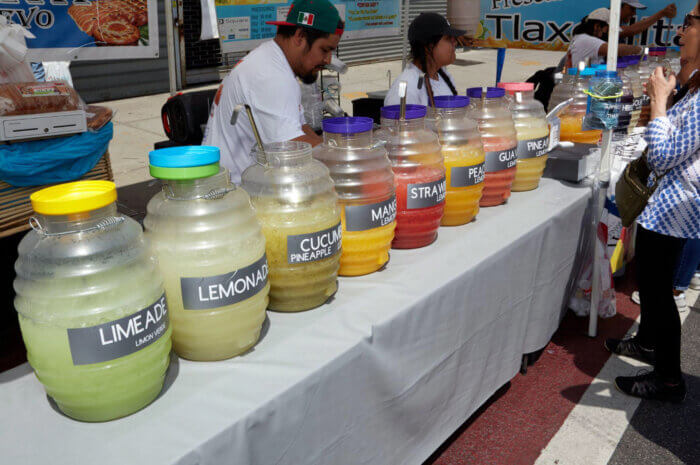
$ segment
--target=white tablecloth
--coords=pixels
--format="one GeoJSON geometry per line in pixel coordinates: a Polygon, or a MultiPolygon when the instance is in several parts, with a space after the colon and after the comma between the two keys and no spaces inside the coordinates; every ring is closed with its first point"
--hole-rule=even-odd
{"type": "Polygon", "coordinates": [[[438,241],[425,249],[391,252],[391,261],[385,270],[365,277],[340,279],[340,290],[331,302],[315,310],[298,314],[271,313],[261,342],[247,355],[223,362],[199,363],[173,359],[164,392],[152,405],[127,418],[100,424],[79,423],[55,411],[27,364],[0,375],[0,462],[8,464],[192,465],[251,464],[420,464],[499,388],[519,372],[522,354],[543,348],[559,324],[565,292],[571,274],[590,191],[545,179],[537,191],[514,194],[506,206],[483,209],[474,223],[462,227],[440,228],[438,241]]]}

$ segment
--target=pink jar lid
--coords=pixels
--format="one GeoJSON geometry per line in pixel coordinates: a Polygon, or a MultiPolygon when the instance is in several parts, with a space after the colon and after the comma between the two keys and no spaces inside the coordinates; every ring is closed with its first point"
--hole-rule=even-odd
{"type": "Polygon", "coordinates": [[[534,90],[534,83],[522,82],[502,82],[497,84],[498,88],[502,88],[512,95],[516,92],[528,92],[534,90]]]}

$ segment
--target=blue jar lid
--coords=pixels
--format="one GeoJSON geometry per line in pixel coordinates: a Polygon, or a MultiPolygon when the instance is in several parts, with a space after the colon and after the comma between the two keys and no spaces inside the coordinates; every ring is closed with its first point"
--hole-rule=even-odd
{"type": "Polygon", "coordinates": [[[596,77],[613,78],[617,78],[618,76],[617,72],[616,71],[598,70],[600,71],[596,71],[595,75],[596,77]]]}
{"type": "MultiPolygon", "coordinates": [[[[494,87],[487,87],[486,98],[500,98],[505,96],[505,89],[494,87]]],[[[474,98],[478,99],[482,98],[482,87],[475,87],[467,89],[467,94],[469,98],[474,99],[474,98]]]]}
{"type": "MultiPolygon", "coordinates": [[[[427,112],[426,107],[422,105],[410,104],[406,104],[406,112],[405,119],[415,119],[424,118],[427,112]]],[[[381,117],[388,119],[394,119],[398,120],[400,117],[400,105],[389,105],[381,108],[381,117]]]]}
{"type": "Polygon", "coordinates": [[[470,100],[469,97],[457,95],[455,96],[450,95],[446,96],[438,96],[434,98],[436,108],[463,108],[469,105],[470,100]]]}
{"type": "Polygon", "coordinates": [[[211,146],[180,146],[156,150],[149,152],[149,159],[150,165],[165,168],[185,168],[209,165],[214,163],[218,163],[220,159],[220,148],[211,146]]]}
{"type": "Polygon", "coordinates": [[[570,67],[572,68],[568,68],[567,73],[569,75],[574,75],[578,74],[578,69],[574,67],[570,67]]]}
{"type": "Polygon", "coordinates": [[[581,71],[580,75],[582,76],[586,76],[591,77],[589,76],[594,76],[596,72],[596,70],[592,68],[585,68],[585,69],[581,71]]]}
{"type": "Polygon", "coordinates": [[[367,117],[337,117],[323,120],[322,125],[324,132],[338,134],[353,134],[371,131],[373,128],[374,119],[367,117]]]}

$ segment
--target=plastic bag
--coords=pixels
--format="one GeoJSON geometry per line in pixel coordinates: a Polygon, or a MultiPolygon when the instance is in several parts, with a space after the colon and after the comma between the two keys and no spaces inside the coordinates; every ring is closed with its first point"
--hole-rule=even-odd
{"type": "Polygon", "coordinates": [[[0,84],[0,116],[6,116],[25,115],[66,111],[75,111],[83,108],[83,103],[76,91],[70,86],[62,81],[52,82],[20,82],[8,84],[0,84]]]}
{"type": "Polygon", "coordinates": [[[74,87],[70,70],[70,61],[53,61],[51,62],[43,62],[43,66],[45,71],[45,81],[63,81],[67,83],[72,87],[74,87]]]}
{"type": "Polygon", "coordinates": [[[11,24],[4,16],[0,15],[0,84],[4,83],[19,82],[27,82],[35,80],[31,67],[25,60],[27,51],[26,38],[35,38],[35,36],[27,30],[19,25],[11,24]]]}
{"type": "Polygon", "coordinates": [[[85,109],[86,113],[87,125],[89,131],[98,131],[113,119],[114,113],[112,109],[108,107],[95,105],[87,105],[85,109]]]}
{"type": "Polygon", "coordinates": [[[3,146],[0,161],[0,180],[4,181],[13,186],[34,186],[72,181],[80,178],[92,169],[107,150],[113,135],[113,126],[111,122],[98,131],[82,133],[74,136],[10,144],[3,146]]]}
{"type": "MultiPolygon", "coordinates": [[[[607,318],[613,317],[616,313],[616,305],[614,285],[610,265],[610,258],[607,252],[607,237],[608,235],[607,226],[601,221],[598,226],[597,237],[595,251],[598,257],[599,273],[601,289],[600,300],[598,306],[598,317],[607,318]]],[[[593,263],[589,258],[578,281],[576,290],[569,302],[569,308],[579,316],[587,316],[590,312],[593,275],[593,263]]]]}

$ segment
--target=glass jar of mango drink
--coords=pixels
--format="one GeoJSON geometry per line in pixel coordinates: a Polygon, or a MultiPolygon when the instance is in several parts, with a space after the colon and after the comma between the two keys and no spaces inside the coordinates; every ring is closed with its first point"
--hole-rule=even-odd
{"type": "Polygon", "coordinates": [[[339,197],[343,230],[339,274],[345,276],[355,276],[368,274],[378,270],[387,263],[396,225],[396,201],[393,172],[384,147],[381,143],[374,143],[372,134],[373,119],[364,117],[342,117],[323,120],[324,143],[316,147],[313,153],[314,157],[326,165],[335,184],[335,189],[339,197]]]}
{"type": "Polygon", "coordinates": [[[506,90],[508,106],[512,113],[518,139],[517,158],[517,171],[512,187],[512,191],[517,192],[533,190],[537,188],[544,171],[546,165],[549,146],[549,126],[543,105],[534,98],[534,83],[499,83],[498,86],[506,90]]]}
{"type": "Polygon", "coordinates": [[[505,90],[498,88],[489,87],[484,94],[482,88],[471,88],[466,91],[471,100],[467,115],[477,122],[484,147],[485,155],[485,176],[483,192],[480,202],[480,206],[485,207],[501,205],[510,197],[512,184],[516,174],[517,147],[518,143],[517,136],[511,113],[504,100],[505,90]]]}
{"type": "Polygon", "coordinates": [[[48,394],[66,415],[82,421],[104,421],[129,415],[152,402],[162,389],[171,347],[171,330],[162,277],[138,223],[117,213],[115,184],[107,181],[81,181],[50,187],[32,194],[31,201],[36,215],[31,222],[34,230],[27,233],[19,244],[14,285],[16,293],[15,303],[29,362],[48,394]]]}
{"type": "Polygon", "coordinates": [[[466,111],[469,104],[469,98],[464,96],[439,96],[434,98],[435,108],[430,110],[431,115],[426,119],[426,125],[437,133],[440,142],[446,170],[446,197],[444,214],[440,225],[449,226],[466,224],[475,218],[479,210],[479,203],[483,189],[485,156],[481,137],[474,121],[466,117],[466,111]]]}
{"type": "Polygon", "coordinates": [[[428,245],[436,240],[444,210],[446,189],[445,168],[440,144],[436,134],[425,128],[426,107],[421,105],[406,105],[405,118],[401,120],[400,105],[386,106],[381,109],[381,129],[376,133],[377,139],[385,141],[389,159],[393,169],[397,200],[397,224],[392,247],[400,249],[420,248],[428,245]]]}
{"type": "Polygon", "coordinates": [[[215,147],[189,146],[157,150],[150,153],[150,175],[162,180],[163,190],[149,201],[144,222],[146,234],[157,257],[164,280],[173,328],[173,346],[177,354],[190,360],[207,361],[227,359],[245,351],[254,345],[259,337],[268,303],[268,267],[265,254],[265,241],[245,190],[230,183],[228,170],[219,167],[219,149],[215,147]]]}
{"type": "Polygon", "coordinates": [[[588,90],[590,78],[595,75],[595,70],[591,68],[586,68],[580,72],[575,81],[574,85],[571,90],[571,96],[574,100],[558,114],[561,123],[560,132],[560,140],[565,141],[589,144],[597,144],[602,134],[601,130],[583,130],[582,125],[586,113],[588,97],[584,92],[588,90]]]}
{"type": "Polygon", "coordinates": [[[242,186],[248,193],[265,237],[270,283],[269,306],[271,310],[291,312],[307,310],[321,305],[336,292],[342,237],[341,215],[336,192],[328,169],[323,163],[313,159],[311,145],[304,142],[291,141],[279,143],[266,144],[264,151],[255,150],[254,156],[257,162],[245,170],[242,176],[242,186]]]}

